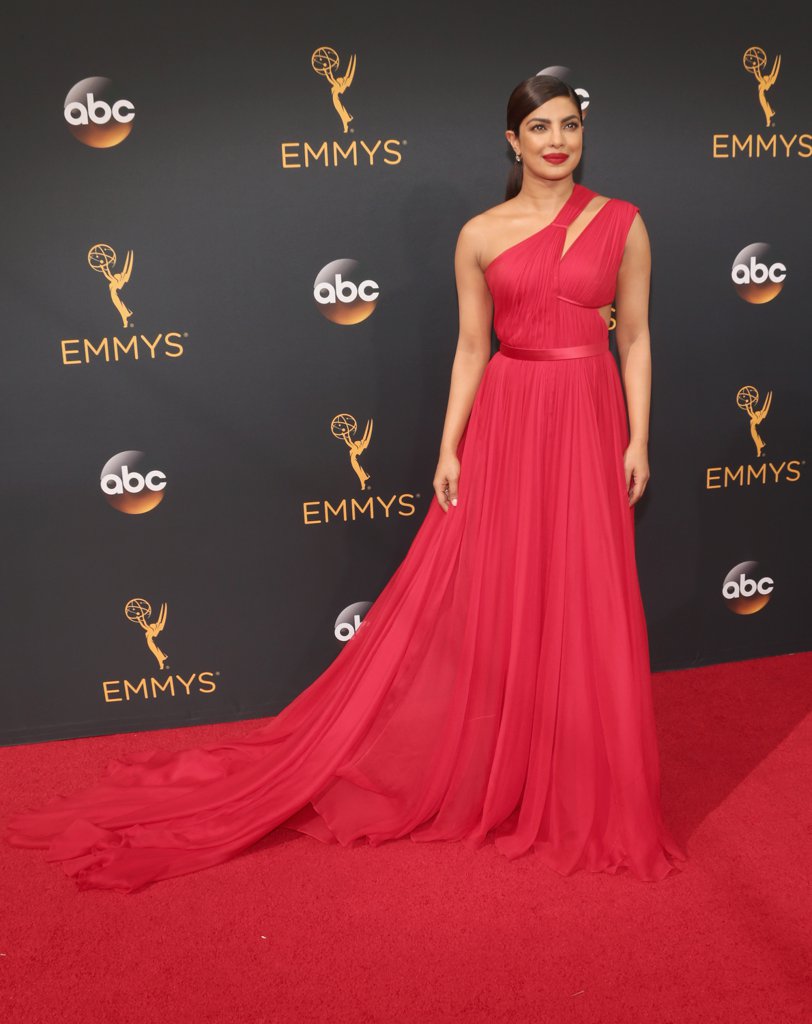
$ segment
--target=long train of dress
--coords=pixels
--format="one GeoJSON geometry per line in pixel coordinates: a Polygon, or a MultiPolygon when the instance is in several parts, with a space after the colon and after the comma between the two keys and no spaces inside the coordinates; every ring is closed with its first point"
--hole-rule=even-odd
{"type": "Polygon", "coordinates": [[[553,223],[501,253],[485,270],[502,349],[489,360],[458,448],[461,468],[457,506],[446,512],[433,500],[406,555],[334,662],[275,718],[234,742],[173,752],[151,749],[112,761],[97,784],[11,818],[8,838],[12,845],[42,849],[81,887],[133,892],[152,882],[219,864],[282,825],[327,842],[457,840],[478,847],[490,839],[508,859],[529,853],[565,876],[577,870],[627,872],[642,880],[661,880],[687,859],[661,819],[658,751],[651,696],[648,642],[634,552],[634,509],[628,505],[622,459],[629,438],[622,387],[599,308],[612,301],[625,240],[637,207],[619,199],[609,199],[564,252],[567,227],[595,193],[578,184],[553,223]]]}

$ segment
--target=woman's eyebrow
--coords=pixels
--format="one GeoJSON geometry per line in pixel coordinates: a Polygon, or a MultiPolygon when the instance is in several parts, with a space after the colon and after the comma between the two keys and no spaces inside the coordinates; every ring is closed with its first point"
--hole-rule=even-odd
{"type": "MultiPolygon", "coordinates": [[[[530,119],[529,124],[535,121],[543,123],[548,124],[552,123],[551,119],[545,118],[535,117],[530,119]]],[[[572,120],[577,120],[577,115],[571,115],[559,119],[560,123],[572,120]]]]}

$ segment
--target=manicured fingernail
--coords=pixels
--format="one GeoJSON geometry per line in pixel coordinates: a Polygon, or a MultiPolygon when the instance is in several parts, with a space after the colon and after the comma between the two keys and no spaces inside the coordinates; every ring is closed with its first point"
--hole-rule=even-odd
{"type": "Polygon", "coordinates": [[[453,498],[451,501],[452,505],[456,506],[457,504],[457,498],[453,498]]]}

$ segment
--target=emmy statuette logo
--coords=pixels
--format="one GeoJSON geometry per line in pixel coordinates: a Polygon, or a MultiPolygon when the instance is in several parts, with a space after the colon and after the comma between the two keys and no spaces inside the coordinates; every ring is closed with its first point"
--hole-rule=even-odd
{"type": "Polygon", "coordinates": [[[747,48],[743,56],[743,65],[746,71],[753,75],[756,79],[759,103],[764,113],[766,127],[774,127],[774,119],[775,113],[767,98],[767,92],[774,85],[779,73],[781,62],[780,54],[775,58],[770,72],[765,75],[764,70],[767,64],[767,55],[761,47],[752,46],[747,48]]]}
{"type": "MultiPolygon", "coordinates": [[[[100,338],[81,334],[74,337],[62,338],[59,343],[61,361],[64,366],[87,365],[93,363],[116,363],[128,361],[157,361],[164,358],[177,359],[184,355],[188,332],[167,329],[145,333],[143,328],[136,333],[132,320],[133,312],[125,301],[123,293],[132,278],[134,258],[132,249],[127,249],[120,265],[115,249],[106,242],[97,242],[87,251],[86,264],[104,280],[110,304],[104,299],[104,308],[115,311],[118,326],[100,338]]],[[[94,286],[94,291],[104,292],[94,286]]]]}
{"type": "MultiPolygon", "coordinates": [[[[310,54],[310,70],[328,83],[331,102],[341,128],[339,137],[315,142],[308,140],[281,141],[280,145],[282,170],[308,169],[317,166],[325,169],[350,166],[354,168],[365,166],[372,168],[382,163],[388,166],[399,165],[403,159],[402,149],[407,144],[405,139],[379,138],[371,141],[355,138],[355,128],[350,126],[355,117],[346,108],[344,99],[355,78],[358,59],[354,53],[347,59],[344,74],[340,73],[341,58],[334,47],[320,44],[310,54]]],[[[331,123],[337,123],[331,115],[331,123]]]]}
{"type": "Polygon", "coordinates": [[[373,420],[368,420],[363,434],[359,439],[355,437],[358,431],[357,420],[350,413],[343,413],[335,416],[331,422],[331,432],[332,436],[345,442],[349,455],[351,465],[359,482],[362,491],[367,489],[366,484],[370,476],[359,463],[358,458],[368,447],[371,439],[373,424],[373,420]]]}
{"type": "Polygon", "coordinates": [[[742,55],[741,64],[745,71],[755,79],[757,98],[764,120],[765,135],[750,131],[745,134],[726,132],[714,132],[712,136],[712,159],[805,158],[812,156],[812,133],[785,128],[780,132],[776,131],[776,113],[771,104],[768,94],[777,81],[781,65],[781,54],[775,57],[768,72],[769,59],[761,46],[748,46],[742,55]]]}
{"type": "Polygon", "coordinates": [[[718,465],[705,468],[705,490],[741,490],[756,485],[763,486],[795,483],[800,480],[805,460],[796,458],[790,459],[775,457],[769,460],[764,457],[766,445],[759,429],[769,414],[773,403],[773,390],[768,390],[759,408],[760,394],[754,385],[744,385],[737,390],[735,398],[736,406],[747,415],[750,437],[755,447],[756,462],[736,465],[718,465]]]}
{"type": "Polygon", "coordinates": [[[154,622],[149,621],[152,615],[152,609],[150,603],[142,598],[132,598],[125,604],[125,615],[128,620],[138,625],[143,629],[147,646],[154,656],[161,670],[166,666],[167,656],[157,645],[156,638],[164,629],[167,616],[167,607],[165,603],[162,604],[158,615],[154,622]]]}
{"type": "Polygon", "coordinates": [[[330,86],[330,92],[333,105],[340,118],[344,133],[349,132],[349,122],[353,120],[353,116],[348,113],[341,100],[341,96],[351,85],[355,74],[356,57],[353,53],[348,60],[345,74],[339,77],[334,74],[338,69],[340,61],[338,53],[330,46],[320,46],[313,53],[311,57],[311,66],[315,73],[325,78],[330,86]]]}
{"type": "Polygon", "coordinates": [[[110,78],[92,77],[80,81],[71,88],[64,101],[64,117],[73,136],[86,145],[95,148],[109,148],[117,145],[129,136],[135,115],[135,108],[129,100],[119,97],[110,78]]]}
{"type": "Polygon", "coordinates": [[[360,437],[358,421],[352,414],[346,412],[335,415],[330,422],[330,432],[332,437],[342,442],[348,454],[350,465],[364,495],[360,497],[342,497],[337,500],[326,498],[302,501],[303,524],[309,526],[353,521],[412,517],[416,511],[415,499],[420,498],[420,494],[411,492],[395,493],[390,496],[373,495],[369,483],[371,476],[359,461],[370,445],[373,429],[373,419],[368,419],[360,437]]]}
{"type": "Polygon", "coordinates": [[[167,605],[163,602],[155,618],[150,602],[144,598],[136,597],[128,600],[124,606],[124,617],[142,631],[147,651],[157,663],[158,676],[143,675],[104,680],[101,684],[104,703],[113,703],[186,697],[190,699],[199,694],[206,695],[216,692],[218,671],[187,672],[183,674],[176,670],[165,676],[162,672],[168,668],[168,657],[158,644],[157,639],[164,629],[167,621],[167,605]]]}
{"type": "Polygon", "coordinates": [[[168,656],[158,642],[158,637],[164,632],[167,620],[167,603],[161,603],[157,615],[153,615],[153,607],[147,599],[140,597],[132,597],[124,605],[124,618],[139,630],[144,639],[144,646],[139,646],[157,674],[143,673],[143,668],[135,675],[113,679],[106,679],[101,682],[102,697],[105,704],[124,703],[186,698],[192,700],[198,696],[212,694],[217,688],[218,671],[169,671],[168,656]]]}
{"type": "Polygon", "coordinates": [[[107,282],[111,301],[121,317],[123,328],[131,326],[129,319],[133,314],[131,310],[127,308],[120,295],[120,291],[129,281],[132,273],[133,261],[133,253],[130,249],[126,255],[121,271],[113,274],[117,261],[117,256],[113,248],[105,243],[97,243],[88,251],[88,265],[95,271],[103,275],[107,282]]]}
{"type": "Polygon", "coordinates": [[[736,398],[737,406],[748,414],[750,426],[750,434],[756,448],[756,458],[762,457],[765,444],[758,431],[758,427],[767,416],[772,402],[772,391],[768,391],[761,409],[754,408],[759,400],[759,392],[754,386],[748,385],[739,389],[736,398]]]}

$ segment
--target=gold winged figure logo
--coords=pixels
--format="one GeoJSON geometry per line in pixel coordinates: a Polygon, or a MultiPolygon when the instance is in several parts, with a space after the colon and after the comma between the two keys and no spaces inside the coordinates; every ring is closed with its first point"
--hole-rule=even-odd
{"type": "Polygon", "coordinates": [[[743,56],[743,63],[745,70],[754,75],[757,83],[759,102],[765,115],[767,128],[773,126],[775,113],[767,98],[767,92],[773,85],[777,79],[781,64],[781,54],[775,58],[771,70],[768,74],[764,74],[764,69],[767,64],[767,57],[765,52],[761,47],[753,46],[747,48],[743,56]]]}
{"type": "Polygon", "coordinates": [[[111,300],[121,317],[123,326],[128,327],[132,312],[125,304],[119,294],[121,290],[129,281],[132,273],[133,261],[133,250],[128,251],[121,271],[117,273],[112,273],[117,261],[117,256],[113,248],[105,243],[97,243],[88,251],[88,264],[95,271],[102,274],[107,281],[111,300]]]}
{"type": "Polygon", "coordinates": [[[164,629],[167,616],[167,605],[162,603],[157,619],[153,622],[148,621],[153,613],[150,603],[142,598],[133,598],[125,604],[125,615],[128,620],[137,624],[144,630],[147,646],[157,660],[159,668],[163,669],[167,661],[167,656],[159,647],[156,642],[156,638],[164,629]]]}
{"type": "Polygon", "coordinates": [[[760,409],[754,408],[759,400],[759,391],[753,386],[747,385],[739,389],[736,396],[737,406],[748,414],[750,425],[750,434],[756,448],[757,457],[762,456],[765,444],[757,429],[769,413],[773,395],[772,390],[768,392],[760,409]]]}
{"type": "Polygon", "coordinates": [[[343,413],[335,416],[331,422],[331,432],[334,437],[344,441],[349,451],[351,465],[357,476],[363,491],[370,476],[359,463],[358,458],[368,447],[371,439],[373,424],[372,420],[368,420],[363,434],[360,439],[356,439],[358,425],[355,417],[348,413],[343,413]]]}
{"type": "Polygon", "coordinates": [[[319,46],[311,56],[311,68],[319,75],[325,78],[330,85],[331,96],[333,104],[341,120],[344,133],[349,132],[349,122],[353,120],[353,116],[348,113],[341,100],[341,96],[350,86],[354,78],[356,67],[356,55],[351,55],[347,63],[346,73],[342,76],[337,74],[340,62],[339,56],[334,48],[327,46],[319,46]]]}

